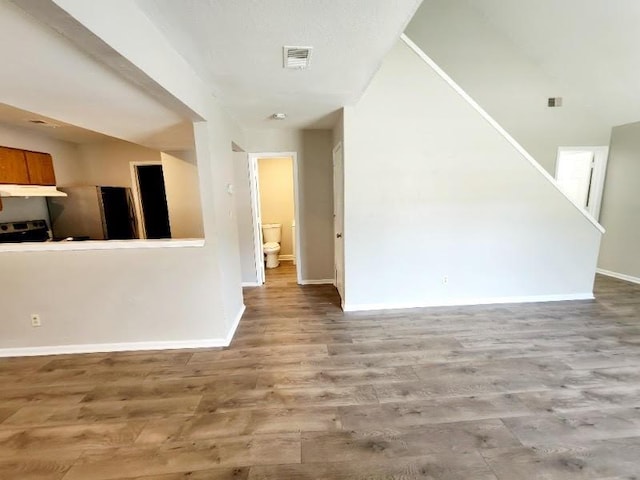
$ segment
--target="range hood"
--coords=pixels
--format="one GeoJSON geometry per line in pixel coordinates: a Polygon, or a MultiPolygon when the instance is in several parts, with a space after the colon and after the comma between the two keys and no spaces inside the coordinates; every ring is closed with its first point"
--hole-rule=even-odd
{"type": "Polygon", "coordinates": [[[29,185],[5,184],[0,184],[0,197],[67,197],[66,193],[57,190],[55,186],[29,185]]]}

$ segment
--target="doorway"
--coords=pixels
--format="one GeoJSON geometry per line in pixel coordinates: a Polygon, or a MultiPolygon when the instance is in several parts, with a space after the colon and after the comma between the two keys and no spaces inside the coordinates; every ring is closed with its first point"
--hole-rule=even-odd
{"type": "Polygon", "coordinates": [[[558,147],[555,178],[560,188],[574,203],[592,216],[595,220],[599,219],[606,172],[606,168],[609,148],[603,145],[598,147],[558,147]]]}
{"type": "Polygon", "coordinates": [[[140,163],[132,163],[134,190],[137,202],[139,214],[140,238],[151,239],[156,239],[171,238],[171,233],[168,209],[162,163],[140,163]]]}
{"type": "MultiPolygon", "coordinates": [[[[259,286],[267,282],[264,245],[263,227],[269,228],[270,225],[280,225],[281,249],[277,254],[278,258],[284,261],[292,261],[295,268],[296,283],[301,284],[301,274],[300,253],[301,249],[300,236],[298,189],[298,173],[297,152],[271,152],[267,153],[255,153],[249,154],[249,167],[251,198],[251,205],[253,224],[254,252],[256,271],[256,281],[259,286]],[[278,182],[282,182],[282,185],[272,184],[268,187],[265,183],[267,176],[280,175],[278,182]],[[277,173],[276,164],[285,164],[289,162],[290,168],[289,173],[277,173]],[[286,206],[288,194],[283,194],[292,187],[292,215],[286,206]],[[269,203],[273,204],[266,212],[263,206],[265,195],[269,195],[269,203]],[[264,177],[261,182],[261,169],[264,177]]],[[[269,273],[276,272],[278,268],[272,268],[269,273]]],[[[271,232],[278,231],[271,228],[271,232]]],[[[272,253],[272,265],[274,256],[272,253]]]]}

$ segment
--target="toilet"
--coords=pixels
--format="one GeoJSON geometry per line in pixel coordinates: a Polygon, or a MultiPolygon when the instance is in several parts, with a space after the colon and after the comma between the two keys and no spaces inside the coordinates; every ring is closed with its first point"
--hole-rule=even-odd
{"type": "Polygon", "coordinates": [[[275,268],[279,266],[279,253],[281,248],[280,244],[281,238],[281,224],[265,224],[262,226],[263,240],[263,252],[266,257],[266,268],[275,268]]]}

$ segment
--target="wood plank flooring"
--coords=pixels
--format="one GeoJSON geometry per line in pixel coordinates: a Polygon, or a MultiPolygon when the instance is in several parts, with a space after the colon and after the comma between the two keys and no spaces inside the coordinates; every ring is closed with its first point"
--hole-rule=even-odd
{"type": "Polygon", "coordinates": [[[333,286],[297,286],[293,266],[284,262],[278,269],[267,271],[267,285],[245,290],[246,313],[230,348],[0,359],[0,480],[271,480],[350,479],[509,480],[640,479],[640,286],[598,276],[595,301],[425,309],[344,314],[340,310],[333,286]]]}

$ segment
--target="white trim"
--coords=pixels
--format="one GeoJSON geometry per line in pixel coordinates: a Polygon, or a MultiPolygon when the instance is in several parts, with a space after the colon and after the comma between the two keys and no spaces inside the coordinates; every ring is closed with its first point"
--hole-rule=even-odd
{"type": "Polygon", "coordinates": [[[640,284],[640,278],[624,274],[603,269],[598,268],[596,271],[598,273],[607,276],[621,280],[637,284],[640,284]]]}
{"type": "Polygon", "coordinates": [[[542,295],[526,296],[496,297],[449,299],[444,299],[421,302],[410,303],[366,304],[345,304],[343,307],[344,311],[358,311],[379,310],[402,309],[453,306],[465,306],[514,303],[530,303],[563,301],[590,300],[594,299],[593,293],[580,293],[578,294],[542,295]]]}
{"type": "Polygon", "coordinates": [[[605,233],[605,229],[597,222],[593,216],[575,204],[561,189],[553,177],[499,124],[449,76],[423,51],[409,38],[403,33],[400,38],[451,87],[455,91],[491,125],[496,130],[535,168],[580,212],[588,221],[602,233],[605,233]]]}
{"type": "Polygon", "coordinates": [[[334,265],[334,283],[340,297],[341,308],[344,306],[345,288],[345,250],[344,235],[345,231],[344,212],[344,147],[342,141],[336,144],[332,150],[332,169],[333,191],[333,225],[334,265]],[[341,153],[341,164],[342,170],[339,174],[339,178],[343,181],[340,190],[342,194],[341,202],[337,201],[336,174],[336,155],[339,150],[341,153]],[[342,235],[340,240],[342,247],[340,250],[342,254],[340,259],[336,246],[338,244],[338,233],[342,235]],[[336,231],[336,223],[339,218],[342,219],[341,232],[336,231]],[[339,216],[335,206],[340,203],[342,208],[341,216],[339,216]],[[340,280],[338,277],[338,267],[339,265],[342,273],[340,280]]]}
{"type": "Polygon", "coordinates": [[[60,242],[6,243],[0,245],[0,254],[3,252],[29,252],[52,251],[76,251],[99,250],[138,249],[167,248],[205,247],[205,239],[137,239],[135,240],[110,240],[94,241],[60,242]]]}
{"type": "MultiPolygon", "coordinates": [[[[297,152],[257,152],[248,154],[250,170],[250,185],[252,201],[252,214],[254,226],[254,238],[255,262],[264,262],[264,255],[262,250],[261,235],[257,221],[259,214],[256,210],[259,204],[259,195],[256,189],[259,189],[259,181],[257,167],[258,158],[279,158],[288,157],[292,158],[293,166],[294,200],[295,242],[296,247],[294,264],[296,267],[297,283],[302,285],[301,274],[301,253],[300,245],[301,229],[300,214],[299,185],[300,181],[299,177],[298,158],[297,152]]],[[[256,267],[257,281],[264,284],[264,266],[260,272],[256,267]]]]}
{"type": "Polygon", "coordinates": [[[229,346],[246,308],[243,304],[242,308],[234,320],[234,322],[226,338],[216,339],[204,339],[177,341],[160,341],[138,342],[92,344],[50,346],[15,348],[4,348],[0,349],[0,358],[11,357],[38,356],[69,354],[102,353],[114,352],[133,351],[163,350],[184,349],[216,348],[229,346]]]}
{"type": "Polygon", "coordinates": [[[302,280],[298,283],[301,285],[334,285],[334,279],[311,279],[307,280],[302,280]]]}
{"type": "Polygon", "coordinates": [[[294,255],[290,254],[286,254],[288,255],[279,255],[279,257],[278,257],[280,261],[290,261],[294,260],[294,255]]]}
{"type": "Polygon", "coordinates": [[[130,351],[161,350],[202,348],[223,347],[229,346],[225,339],[203,339],[199,340],[144,342],[112,343],[50,346],[18,348],[8,348],[0,349],[0,357],[36,356],[69,354],[100,353],[130,351]]]}
{"type": "Polygon", "coordinates": [[[241,286],[244,287],[258,287],[262,285],[263,284],[253,281],[255,282],[242,282],[241,286]]]}
{"type": "Polygon", "coordinates": [[[256,277],[256,282],[261,286],[265,281],[265,271],[262,239],[261,224],[261,210],[259,192],[259,186],[257,157],[253,157],[249,154],[247,157],[249,172],[249,184],[251,203],[252,222],[254,250],[254,265],[256,277]]]}

